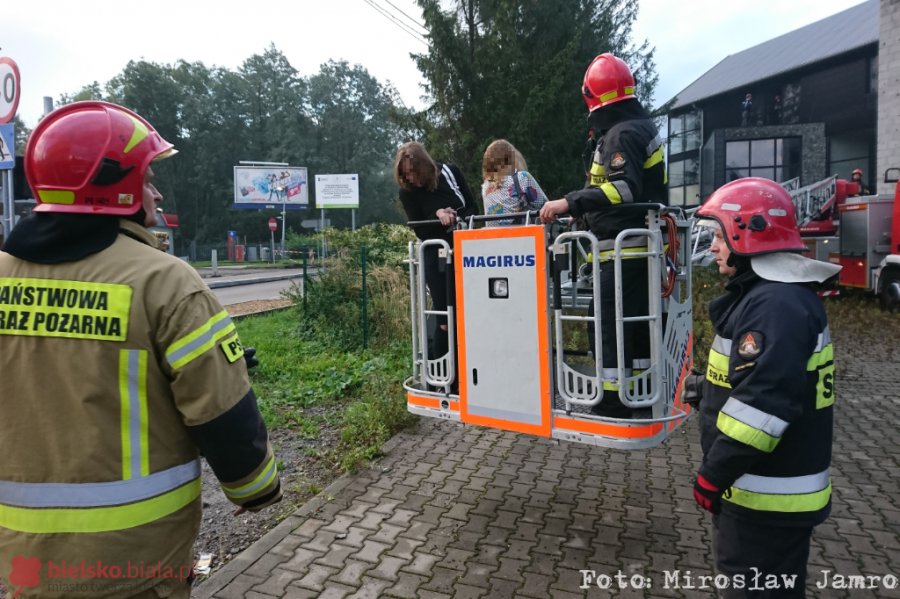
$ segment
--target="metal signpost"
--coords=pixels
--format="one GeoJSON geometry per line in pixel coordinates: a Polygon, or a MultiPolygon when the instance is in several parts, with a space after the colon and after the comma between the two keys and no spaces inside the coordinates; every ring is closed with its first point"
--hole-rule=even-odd
{"type": "Polygon", "coordinates": [[[282,201],[282,212],[281,219],[282,223],[281,238],[281,251],[282,259],[286,257],[285,250],[286,216],[286,204],[287,196],[284,186],[277,189],[282,201]]]}
{"type": "Polygon", "coordinates": [[[275,261],[274,246],[274,233],[277,228],[277,220],[274,218],[269,218],[268,223],[268,227],[270,231],[270,238],[272,263],[276,262],[275,261]]]}

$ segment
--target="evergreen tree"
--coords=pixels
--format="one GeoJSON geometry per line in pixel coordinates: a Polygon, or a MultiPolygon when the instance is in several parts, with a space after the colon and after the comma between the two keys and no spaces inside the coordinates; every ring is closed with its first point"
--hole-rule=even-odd
{"type": "Polygon", "coordinates": [[[636,48],[631,40],[631,30],[638,11],[638,0],[557,0],[549,3],[536,0],[453,0],[448,11],[441,0],[419,0],[431,43],[428,52],[414,56],[433,102],[427,109],[426,144],[434,157],[458,163],[475,188],[481,177],[481,156],[492,139],[506,138],[521,150],[533,174],[552,198],[584,185],[584,166],[581,156],[587,132],[587,112],[580,91],[585,69],[596,55],[609,51],[626,60],[637,79],[637,94],[649,109],[656,80],[653,52],[646,42],[636,48]]]}

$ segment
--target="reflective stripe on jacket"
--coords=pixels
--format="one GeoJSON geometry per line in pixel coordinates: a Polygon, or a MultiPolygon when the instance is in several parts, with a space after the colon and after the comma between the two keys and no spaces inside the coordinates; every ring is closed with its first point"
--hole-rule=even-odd
{"type": "Polygon", "coordinates": [[[633,118],[616,123],[599,140],[593,155],[593,161],[587,187],[565,195],[572,216],[583,216],[590,229],[599,240],[614,239],[621,230],[628,228],[646,228],[646,210],[628,205],[638,203],[649,203],[668,204],[665,166],[663,145],[656,127],[650,118],[633,118]]]}
{"type": "MultiPolygon", "coordinates": [[[[234,323],[194,270],[183,262],[156,249],[156,237],[133,222],[122,220],[120,236],[110,247],[78,261],[37,265],[0,252],[0,369],[4,374],[4,391],[0,400],[0,432],[4,455],[0,463],[0,575],[8,581],[13,556],[37,556],[45,564],[101,564],[126,570],[129,565],[152,564],[188,574],[201,511],[199,446],[216,472],[227,495],[240,505],[277,493],[279,483],[265,429],[255,404],[234,323]],[[233,467],[216,466],[227,460],[233,467]]],[[[44,597],[70,597],[72,593],[46,586],[28,590],[44,597]]],[[[161,580],[138,576],[129,591],[159,584],[161,580]]],[[[119,596],[113,590],[91,596],[119,596]]]]}
{"type": "Polygon", "coordinates": [[[819,298],[807,286],[765,281],[748,272],[729,284],[729,293],[710,303],[710,316],[717,334],[710,349],[701,412],[701,442],[705,458],[700,472],[714,484],[727,489],[723,498],[723,511],[742,518],[763,521],[775,525],[814,525],[824,520],[830,509],[831,484],[829,473],[831,458],[834,392],[833,348],[826,317],[819,298]]]}

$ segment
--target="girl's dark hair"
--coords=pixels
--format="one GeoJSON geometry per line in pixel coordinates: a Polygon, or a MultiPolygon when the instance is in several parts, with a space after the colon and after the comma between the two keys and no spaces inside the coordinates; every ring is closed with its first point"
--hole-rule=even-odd
{"type": "Polygon", "coordinates": [[[437,188],[438,174],[437,165],[420,142],[411,141],[403,144],[398,148],[393,165],[393,173],[395,181],[400,188],[408,191],[418,188],[423,188],[429,191],[433,191],[437,188]],[[415,175],[417,180],[415,185],[407,179],[402,168],[404,164],[408,164],[410,169],[415,175]]]}

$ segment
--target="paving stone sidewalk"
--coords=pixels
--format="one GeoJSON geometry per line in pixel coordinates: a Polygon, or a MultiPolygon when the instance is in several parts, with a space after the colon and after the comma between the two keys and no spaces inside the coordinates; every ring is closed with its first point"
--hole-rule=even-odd
{"type": "MultiPolygon", "coordinates": [[[[715,582],[699,578],[713,575],[709,518],[693,503],[690,481],[699,465],[700,452],[696,421],[691,421],[662,447],[647,451],[628,452],[553,442],[523,435],[424,419],[387,443],[384,456],[369,469],[339,480],[195,589],[193,597],[226,599],[309,598],[537,598],[621,597],[626,598],[715,597],[715,582]],[[611,578],[611,589],[583,588],[583,569],[611,578]],[[619,589],[617,574],[627,588],[619,589]]],[[[895,363],[857,363],[839,383],[833,470],[834,506],[831,518],[815,530],[809,563],[808,597],[900,597],[900,441],[898,437],[900,370],[895,363]],[[827,569],[829,582],[835,574],[872,576],[865,589],[816,588],[827,569]]]]}

